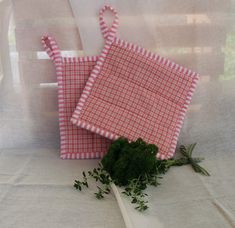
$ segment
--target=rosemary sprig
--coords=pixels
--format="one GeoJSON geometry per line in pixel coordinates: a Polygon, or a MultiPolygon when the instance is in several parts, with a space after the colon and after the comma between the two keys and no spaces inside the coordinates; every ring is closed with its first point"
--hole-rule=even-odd
{"type": "Polygon", "coordinates": [[[182,145],[181,147],[180,145],[180,151],[182,155],[186,158],[186,163],[191,164],[191,165],[195,172],[199,173],[206,176],[210,176],[209,172],[199,165],[197,164],[200,162],[205,159],[201,158],[192,158],[192,152],[194,149],[196,145],[196,143],[193,144],[189,145],[186,149],[186,147],[182,145]]]}

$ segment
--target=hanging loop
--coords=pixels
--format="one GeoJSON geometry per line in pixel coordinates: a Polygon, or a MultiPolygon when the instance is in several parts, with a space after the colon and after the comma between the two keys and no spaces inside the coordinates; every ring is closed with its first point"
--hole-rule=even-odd
{"type": "Polygon", "coordinates": [[[45,51],[46,51],[49,56],[53,61],[54,63],[58,63],[57,64],[62,62],[62,59],[60,50],[55,39],[48,35],[44,35],[41,39],[41,41],[45,51]]]}
{"type": "Polygon", "coordinates": [[[116,34],[118,27],[119,22],[118,21],[118,14],[116,10],[112,7],[108,5],[106,5],[100,10],[99,14],[100,28],[104,38],[107,39],[108,37],[112,37],[111,38],[116,36],[116,34]],[[111,11],[114,15],[114,19],[110,28],[108,26],[104,19],[104,14],[107,10],[111,11]]]}

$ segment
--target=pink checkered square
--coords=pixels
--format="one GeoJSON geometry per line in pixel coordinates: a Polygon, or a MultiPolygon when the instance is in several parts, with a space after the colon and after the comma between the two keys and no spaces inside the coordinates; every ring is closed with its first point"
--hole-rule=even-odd
{"type": "Polygon", "coordinates": [[[110,140],[99,135],[73,125],[70,121],[72,115],[90,74],[97,60],[96,56],[89,57],[67,58],[61,57],[59,49],[55,40],[49,36],[43,36],[42,41],[44,48],[55,64],[58,84],[58,96],[59,118],[61,145],[61,158],[66,159],[77,159],[100,158],[105,154],[110,144],[110,140]]]}
{"type": "MultiPolygon", "coordinates": [[[[111,139],[115,139],[121,136],[126,137],[131,140],[135,140],[140,137],[149,143],[154,143],[159,147],[160,151],[158,155],[159,159],[166,159],[171,158],[174,154],[178,138],[184,117],[196,86],[199,77],[196,73],[174,63],[169,60],[152,53],[137,45],[126,42],[115,36],[115,30],[117,27],[117,21],[114,21],[115,25],[110,30],[105,29],[106,33],[102,31],[106,40],[105,46],[87,82],[83,92],[71,119],[72,122],[76,125],[111,139]],[[108,36],[107,31],[110,31],[108,36]]],[[[101,28],[106,26],[101,19],[101,28]]],[[[110,8],[106,6],[101,13],[110,8]]]]}

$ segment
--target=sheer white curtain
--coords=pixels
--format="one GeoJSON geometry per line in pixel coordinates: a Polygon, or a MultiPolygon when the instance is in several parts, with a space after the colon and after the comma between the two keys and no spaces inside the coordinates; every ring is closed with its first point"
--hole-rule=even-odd
{"type": "Polygon", "coordinates": [[[32,147],[59,148],[59,137],[57,113],[57,93],[55,73],[54,68],[47,56],[42,50],[40,38],[43,34],[48,33],[56,37],[60,45],[61,49],[68,52],[81,50],[81,45],[77,28],[68,1],[57,0],[49,1],[42,0],[33,2],[28,0],[12,1],[0,1],[1,7],[1,35],[0,39],[1,51],[1,115],[1,125],[0,142],[1,148],[27,148],[32,147]]]}

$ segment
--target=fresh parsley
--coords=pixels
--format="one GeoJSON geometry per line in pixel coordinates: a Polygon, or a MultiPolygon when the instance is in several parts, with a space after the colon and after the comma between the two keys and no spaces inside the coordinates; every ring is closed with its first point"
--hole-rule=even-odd
{"type": "Polygon", "coordinates": [[[148,144],[141,139],[137,139],[135,142],[130,142],[125,138],[121,137],[112,143],[108,151],[99,164],[99,167],[92,170],[87,173],[83,172],[83,180],[75,180],[74,186],[77,190],[81,191],[84,187],[88,188],[88,177],[92,178],[97,182],[99,182],[102,186],[97,186],[97,192],[95,194],[96,199],[101,199],[112,191],[110,185],[113,181],[117,185],[124,188],[123,194],[131,199],[131,203],[136,205],[135,208],[139,211],[145,211],[148,207],[148,202],[146,199],[147,195],[144,191],[148,185],[158,186],[160,184],[159,179],[173,166],[180,166],[190,164],[194,170],[196,172],[206,176],[210,175],[205,169],[198,164],[204,158],[193,158],[192,153],[196,145],[196,143],[189,145],[188,147],[182,146],[180,148],[181,157],[167,160],[158,160],[156,156],[158,152],[158,147],[153,144],[148,144]]]}

